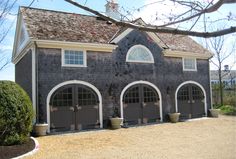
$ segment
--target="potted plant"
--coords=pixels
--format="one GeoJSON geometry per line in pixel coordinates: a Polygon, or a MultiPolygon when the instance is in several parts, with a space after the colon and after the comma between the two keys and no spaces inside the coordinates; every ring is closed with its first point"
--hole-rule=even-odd
{"type": "Polygon", "coordinates": [[[211,108],[210,110],[209,108],[210,114],[210,116],[215,118],[219,118],[218,117],[220,110],[220,109],[211,108]]]}
{"type": "Polygon", "coordinates": [[[34,126],[34,131],[36,136],[45,136],[47,132],[48,126],[48,124],[46,123],[36,123],[34,126]]]}
{"type": "Polygon", "coordinates": [[[179,120],[180,113],[174,112],[176,113],[170,113],[168,114],[171,122],[173,123],[177,123],[179,120]]]}
{"type": "Polygon", "coordinates": [[[113,116],[110,118],[112,129],[117,129],[121,128],[122,122],[123,122],[123,118],[120,118],[118,108],[114,107],[113,112],[113,116]]]}

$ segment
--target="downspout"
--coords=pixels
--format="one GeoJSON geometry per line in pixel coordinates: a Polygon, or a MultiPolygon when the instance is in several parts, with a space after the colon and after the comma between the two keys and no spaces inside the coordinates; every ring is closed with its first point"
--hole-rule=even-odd
{"type": "Polygon", "coordinates": [[[38,97],[38,55],[37,50],[38,46],[37,48],[37,44],[34,40],[35,50],[35,87],[36,85],[35,90],[36,94],[35,92],[36,98],[35,96],[36,104],[36,123],[39,123],[39,112],[38,97]]]}
{"type": "Polygon", "coordinates": [[[210,89],[210,109],[213,109],[213,104],[212,101],[213,103],[212,96],[212,89],[211,76],[210,64],[209,60],[211,59],[208,59],[209,75],[210,89]]]}

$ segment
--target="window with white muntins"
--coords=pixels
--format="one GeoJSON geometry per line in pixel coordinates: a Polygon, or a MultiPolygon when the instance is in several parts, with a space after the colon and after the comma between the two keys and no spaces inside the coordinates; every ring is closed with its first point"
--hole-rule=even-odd
{"type": "Polygon", "coordinates": [[[131,47],[128,52],[126,56],[126,62],[130,62],[145,63],[154,63],[154,59],[152,54],[150,50],[146,47],[142,45],[136,45],[132,47],[131,47]]]}
{"type": "Polygon", "coordinates": [[[183,70],[186,71],[197,71],[196,59],[194,58],[183,58],[183,70]]]}
{"type": "Polygon", "coordinates": [[[86,67],[87,65],[86,59],[87,61],[86,55],[86,51],[82,50],[62,50],[62,66],[73,67],[86,67]]]}

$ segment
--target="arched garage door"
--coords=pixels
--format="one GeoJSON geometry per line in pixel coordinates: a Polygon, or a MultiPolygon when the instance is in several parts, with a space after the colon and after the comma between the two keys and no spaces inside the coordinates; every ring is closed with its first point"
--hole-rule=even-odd
{"type": "Polygon", "coordinates": [[[139,124],[160,121],[160,107],[159,96],[155,89],[148,85],[144,84],[136,84],[127,89],[125,93],[124,94],[123,101],[123,105],[124,121],[128,123],[129,124],[139,124]]]}
{"type": "Polygon", "coordinates": [[[70,85],[66,85],[61,87],[55,91],[51,97],[50,102],[50,127],[51,131],[59,131],[78,130],[94,128],[99,128],[99,102],[97,94],[90,88],[86,86],[78,84],[72,84],[70,85]]]}
{"type": "Polygon", "coordinates": [[[184,84],[178,91],[177,98],[178,106],[178,110],[181,114],[180,118],[185,119],[196,118],[205,116],[205,107],[204,94],[200,87],[194,84],[184,84]]]}

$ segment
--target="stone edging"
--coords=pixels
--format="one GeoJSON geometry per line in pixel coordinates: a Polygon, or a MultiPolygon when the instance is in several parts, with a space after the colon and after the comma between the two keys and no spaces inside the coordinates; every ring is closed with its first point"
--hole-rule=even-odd
{"type": "Polygon", "coordinates": [[[39,143],[35,138],[31,137],[30,137],[34,142],[35,146],[33,150],[22,155],[17,157],[11,158],[14,159],[21,159],[27,156],[29,156],[35,154],[39,149],[39,143]]]}

